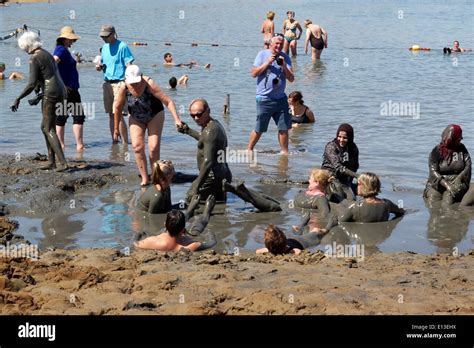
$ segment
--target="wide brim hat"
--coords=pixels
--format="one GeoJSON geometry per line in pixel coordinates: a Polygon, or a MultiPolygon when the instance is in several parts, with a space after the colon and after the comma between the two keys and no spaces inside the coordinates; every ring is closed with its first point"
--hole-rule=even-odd
{"type": "Polygon", "coordinates": [[[79,37],[74,31],[73,28],[69,26],[66,26],[62,28],[60,34],[57,39],[63,38],[67,39],[76,40],[80,39],[80,35],[79,37]]]}

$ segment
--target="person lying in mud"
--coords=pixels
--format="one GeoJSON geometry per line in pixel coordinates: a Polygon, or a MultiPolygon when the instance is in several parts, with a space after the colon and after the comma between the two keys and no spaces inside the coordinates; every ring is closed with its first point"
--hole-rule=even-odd
{"type": "Polygon", "coordinates": [[[57,172],[66,171],[68,167],[59,139],[56,132],[56,113],[58,103],[62,103],[67,95],[66,88],[59,73],[57,65],[52,55],[42,48],[42,43],[37,33],[29,31],[22,34],[18,40],[18,46],[30,55],[29,66],[29,80],[27,85],[10,107],[13,113],[17,111],[21,100],[35,90],[42,101],[42,117],[41,129],[45,138],[46,144],[48,151],[48,164],[39,168],[45,170],[56,169],[57,172]],[[60,163],[56,166],[56,156],[60,163]],[[42,89],[42,93],[39,93],[39,89],[42,89]]]}
{"type": "Polygon", "coordinates": [[[361,201],[352,203],[348,201],[343,202],[342,206],[349,204],[346,209],[341,212],[338,217],[338,222],[360,222],[367,223],[388,221],[390,218],[390,214],[394,214],[396,218],[403,216],[405,214],[405,210],[397,206],[391,201],[387,199],[381,199],[377,197],[381,190],[381,183],[379,177],[373,173],[368,172],[364,173],[361,173],[358,179],[358,195],[363,198],[361,201]]]}
{"type": "Polygon", "coordinates": [[[352,182],[353,178],[357,178],[357,171],[359,167],[359,153],[357,145],[354,142],[354,134],[353,127],[348,124],[341,124],[338,128],[335,138],[326,144],[321,168],[329,171],[336,179],[330,184],[330,201],[338,203],[345,199],[352,201],[355,200],[356,187],[352,182]]]}
{"type": "Polygon", "coordinates": [[[471,167],[472,161],[469,153],[465,146],[461,143],[462,137],[462,130],[459,125],[451,124],[445,128],[442,134],[441,143],[433,148],[429,158],[429,175],[424,192],[424,197],[431,203],[437,201],[441,201],[443,206],[448,206],[454,203],[461,201],[469,188],[471,177],[471,167]]]}
{"type": "Polygon", "coordinates": [[[215,196],[217,201],[222,202],[226,202],[226,191],[234,193],[245,201],[249,202],[261,211],[280,211],[281,207],[277,201],[270,197],[246,188],[243,182],[239,182],[237,185],[232,184],[232,175],[226,160],[226,153],[228,145],[226,133],[222,125],[210,116],[210,109],[206,99],[194,99],[189,106],[190,115],[201,128],[201,133],[192,129],[186,124],[178,128],[179,132],[189,135],[198,141],[197,162],[198,163],[199,175],[192,184],[187,194],[187,201],[190,201],[192,197],[199,193],[202,199],[206,199],[211,194],[215,196]]]}
{"type": "MultiPolygon", "coordinates": [[[[183,212],[179,210],[173,210],[167,213],[165,224],[166,231],[156,236],[152,236],[136,242],[135,241],[134,246],[139,249],[144,249],[161,251],[165,252],[170,251],[177,252],[183,249],[190,251],[200,251],[214,247],[217,244],[214,233],[210,231],[205,234],[205,242],[200,242],[195,240],[188,236],[185,226],[186,222],[185,216],[183,212]]],[[[196,227],[192,226],[201,233],[208,223],[211,212],[206,208],[199,225],[196,227]]]]}
{"type": "Polygon", "coordinates": [[[470,188],[466,194],[464,195],[462,200],[460,204],[461,207],[466,206],[474,206],[474,183],[471,183],[470,188]]]}
{"type": "Polygon", "coordinates": [[[321,234],[311,232],[307,234],[299,236],[295,236],[291,238],[287,238],[284,232],[278,227],[271,224],[266,228],[264,238],[265,248],[256,249],[256,254],[262,254],[270,252],[274,255],[290,254],[291,253],[298,255],[305,249],[319,244],[321,240],[321,234]]]}

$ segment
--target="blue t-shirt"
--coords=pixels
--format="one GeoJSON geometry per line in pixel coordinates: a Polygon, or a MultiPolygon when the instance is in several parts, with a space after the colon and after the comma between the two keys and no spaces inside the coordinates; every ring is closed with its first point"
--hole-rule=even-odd
{"type": "Polygon", "coordinates": [[[126,64],[130,63],[134,61],[134,57],[131,52],[127,44],[117,39],[114,44],[109,44],[107,43],[103,45],[101,53],[101,63],[106,66],[104,74],[104,78],[106,81],[113,80],[124,80],[125,76],[126,64]]]}
{"type": "Polygon", "coordinates": [[[59,57],[60,61],[58,64],[58,69],[62,79],[65,85],[75,90],[79,90],[79,77],[78,72],[76,66],[77,62],[66,47],[58,44],[55,48],[53,55],[59,57]]]}
{"type": "MultiPolygon", "coordinates": [[[[286,78],[282,66],[279,66],[275,60],[265,72],[257,76],[257,85],[256,94],[258,99],[265,100],[274,100],[284,98],[286,97],[285,91],[286,83],[286,78]],[[278,83],[272,82],[276,79],[278,79],[278,83]]],[[[265,63],[272,54],[272,50],[268,49],[259,52],[254,62],[254,66],[257,67],[265,63]]],[[[279,55],[284,58],[287,67],[291,68],[291,58],[282,51],[279,55]]]]}

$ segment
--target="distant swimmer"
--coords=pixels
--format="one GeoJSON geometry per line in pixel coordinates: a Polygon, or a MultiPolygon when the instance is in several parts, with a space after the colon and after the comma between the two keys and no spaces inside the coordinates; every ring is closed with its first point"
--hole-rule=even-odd
{"type": "Polygon", "coordinates": [[[284,232],[278,227],[271,224],[266,228],[264,238],[265,248],[256,249],[256,254],[264,254],[269,252],[274,255],[293,254],[297,255],[307,248],[318,245],[322,239],[320,234],[311,232],[304,235],[287,238],[284,232]]]}
{"type": "Polygon", "coordinates": [[[467,191],[468,191],[471,178],[471,167],[472,163],[470,155],[465,146],[461,143],[462,137],[462,130],[459,125],[451,124],[445,128],[442,134],[441,142],[433,148],[429,157],[429,175],[424,192],[424,196],[429,202],[438,201],[442,201],[442,204],[448,206],[456,202],[460,202],[467,191]]]}
{"type": "Polygon", "coordinates": [[[7,75],[5,73],[6,68],[6,64],[2,62],[0,62],[0,80],[7,80],[5,79],[14,80],[19,80],[24,79],[24,75],[22,73],[18,72],[12,72],[7,78],[7,75]]]}
{"type": "Polygon", "coordinates": [[[187,75],[183,75],[178,79],[177,80],[174,76],[169,79],[169,88],[173,90],[176,90],[177,85],[182,86],[186,86],[189,79],[189,76],[187,75]]]}
{"type": "Polygon", "coordinates": [[[444,54],[459,53],[469,52],[473,50],[471,49],[467,49],[459,47],[459,40],[458,42],[457,40],[453,42],[453,47],[451,48],[447,47],[443,48],[443,50],[444,54]]]}
{"type": "Polygon", "coordinates": [[[261,32],[263,35],[264,43],[264,47],[265,49],[269,49],[271,39],[274,35],[274,24],[273,19],[274,21],[275,13],[272,11],[268,11],[266,17],[267,18],[263,23],[261,28],[261,32]]]}
{"type": "Polygon", "coordinates": [[[312,59],[313,63],[320,59],[322,52],[324,48],[328,48],[328,35],[327,31],[322,28],[318,25],[312,23],[311,19],[306,19],[304,23],[306,29],[305,48],[305,54],[307,54],[308,48],[308,44],[310,44],[312,48],[312,59]]]}
{"type": "Polygon", "coordinates": [[[339,222],[359,222],[368,223],[389,221],[391,213],[396,217],[399,217],[405,215],[405,210],[399,207],[391,201],[387,199],[381,199],[376,196],[380,193],[381,183],[379,177],[375,174],[368,172],[364,173],[361,173],[358,179],[358,195],[364,198],[361,201],[352,203],[339,214],[338,218],[339,222]]]}
{"type": "MultiPolygon", "coordinates": [[[[171,210],[167,215],[165,225],[166,231],[156,236],[149,237],[134,243],[134,246],[140,249],[145,249],[161,251],[165,252],[170,251],[177,252],[183,249],[190,251],[199,251],[211,248],[217,244],[214,234],[211,230],[204,235],[205,241],[201,242],[195,240],[188,235],[185,227],[186,223],[184,213],[178,210],[171,210]]],[[[208,224],[212,204],[209,204],[204,210],[202,224],[204,228],[208,224]]]]}
{"type": "MultiPolygon", "coordinates": [[[[188,68],[196,67],[200,67],[200,66],[196,61],[192,60],[188,63],[177,63],[179,64],[174,63],[172,54],[168,52],[164,54],[164,60],[163,65],[167,66],[176,67],[190,67],[188,68]]],[[[208,63],[204,65],[205,70],[206,69],[210,69],[211,65],[212,64],[208,63]]]]}
{"type": "Polygon", "coordinates": [[[289,94],[288,98],[288,102],[290,107],[290,112],[292,116],[292,121],[293,127],[297,126],[298,124],[313,123],[315,122],[315,118],[314,114],[309,107],[304,104],[303,96],[301,92],[297,91],[294,91],[289,94]]]}

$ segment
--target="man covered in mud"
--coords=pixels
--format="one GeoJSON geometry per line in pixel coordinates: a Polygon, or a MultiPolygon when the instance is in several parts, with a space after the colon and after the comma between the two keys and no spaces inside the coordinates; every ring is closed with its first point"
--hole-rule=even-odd
{"type": "Polygon", "coordinates": [[[196,99],[191,102],[189,109],[190,115],[201,128],[201,132],[197,132],[184,123],[177,130],[182,133],[188,134],[198,141],[197,162],[198,163],[199,175],[193,182],[187,193],[187,199],[188,203],[196,194],[201,194],[201,199],[205,200],[211,194],[215,196],[218,202],[226,202],[226,191],[232,192],[247,202],[249,202],[261,211],[281,211],[281,207],[277,201],[270,197],[253,190],[246,188],[243,182],[232,184],[232,175],[230,170],[226,161],[226,153],[228,145],[227,137],[223,126],[216,120],[211,117],[209,105],[205,99],[196,99]]]}
{"type": "Polygon", "coordinates": [[[184,123],[178,130],[180,133],[188,134],[198,141],[197,162],[199,171],[199,175],[193,182],[187,193],[187,200],[190,201],[193,196],[199,193],[204,201],[211,193],[215,197],[217,201],[226,202],[226,195],[222,188],[222,179],[232,180],[232,175],[230,170],[226,161],[226,156],[222,156],[226,151],[228,145],[226,133],[222,125],[210,116],[210,109],[206,99],[194,99],[189,106],[190,115],[201,128],[201,132],[197,132],[184,123]]]}

